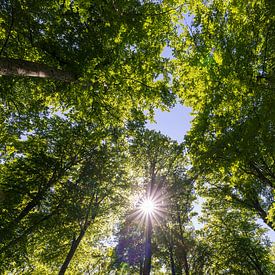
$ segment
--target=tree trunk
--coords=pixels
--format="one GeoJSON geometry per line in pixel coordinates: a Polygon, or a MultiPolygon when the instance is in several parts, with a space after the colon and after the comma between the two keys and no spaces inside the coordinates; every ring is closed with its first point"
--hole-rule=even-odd
{"type": "Polygon", "coordinates": [[[182,252],[183,262],[184,270],[186,275],[189,275],[189,265],[187,257],[187,253],[186,249],[187,250],[184,239],[183,231],[183,227],[181,218],[180,214],[180,210],[177,204],[177,218],[179,225],[181,240],[183,247],[183,254],[182,252]]]}
{"type": "Polygon", "coordinates": [[[148,218],[148,223],[146,228],[145,251],[145,255],[144,264],[143,275],[149,275],[150,273],[151,267],[152,249],[151,245],[152,229],[152,223],[150,215],[148,218]]]}
{"type": "Polygon", "coordinates": [[[76,76],[72,73],[60,70],[47,66],[47,65],[34,62],[27,61],[19,59],[5,58],[0,58],[0,75],[13,76],[31,77],[48,78],[65,82],[72,82],[76,80],[76,76]]]}
{"type": "Polygon", "coordinates": [[[172,275],[176,275],[175,263],[174,258],[173,251],[173,247],[171,243],[167,246],[169,246],[169,255],[170,259],[171,273],[172,275]]]}
{"type": "Polygon", "coordinates": [[[140,261],[139,265],[140,263],[139,270],[139,275],[142,275],[143,273],[143,258],[142,257],[140,261]]]}
{"type": "Polygon", "coordinates": [[[84,236],[87,229],[88,228],[84,228],[83,230],[82,228],[78,237],[72,241],[71,247],[67,255],[65,260],[62,265],[59,272],[59,275],[64,275],[67,269],[69,264],[73,257],[81,241],[84,236]]]}

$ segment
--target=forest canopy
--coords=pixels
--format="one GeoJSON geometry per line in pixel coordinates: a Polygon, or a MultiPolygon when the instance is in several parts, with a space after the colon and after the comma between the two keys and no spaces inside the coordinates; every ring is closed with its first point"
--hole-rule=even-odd
{"type": "Polygon", "coordinates": [[[0,274],[7,274],[195,274],[275,274],[275,250],[266,232],[275,230],[275,92],[275,3],[271,0],[246,0],[242,1],[222,0],[205,1],[165,0],[160,1],[146,0],[76,0],[42,1],[0,0],[0,274]],[[146,129],[146,121],[152,121],[155,109],[168,110],[178,102],[192,108],[192,127],[181,144],[158,132],[146,129]],[[202,213],[195,213],[194,206],[200,200],[202,205],[202,213]],[[171,56],[164,57],[164,50],[171,52],[171,56]],[[196,218],[201,222],[197,227],[196,218]]]}

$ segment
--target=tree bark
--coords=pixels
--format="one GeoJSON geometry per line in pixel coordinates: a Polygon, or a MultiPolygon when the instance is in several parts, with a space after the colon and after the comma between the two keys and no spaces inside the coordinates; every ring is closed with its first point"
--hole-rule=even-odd
{"type": "MultiPolygon", "coordinates": [[[[71,247],[67,255],[65,260],[62,265],[59,272],[59,275],[64,275],[80,243],[90,225],[93,220],[94,222],[94,220],[96,216],[96,212],[93,213],[90,220],[89,217],[90,213],[94,197],[92,195],[85,217],[85,222],[83,226],[81,226],[80,233],[78,237],[76,239],[74,238],[72,242],[71,247]]],[[[97,200],[96,198],[96,203],[98,203],[97,200]]]]}
{"type": "Polygon", "coordinates": [[[79,236],[75,239],[73,239],[70,250],[69,251],[67,255],[65,260],[62,265],[59,272],[59,275],[64,275],[76,251],[81,241],[84,236],[87,229],[87,227],[81,229],[79,236]]]}
{"type": "Polygon", "coordinates": [[[189,264],[187,258],[187,253],[186,249],[187,250],[184,239],[183,230],[182,219],[181,221],[180,211],[178,205],[177,206],[177,218],[179,225],[181,241],[183,246],[183,253],[182,253],[184,269],[186,275],[189,275],[189,264]]]}
{"type": "Polygon", "coordinates": [[[139,269],[139,275],[142,275],[143,273],[143,257],[141,257],[139,269]]]}
{"type": "Polygon", "coordinates": [[[20,59],[4,58],[0,58],[0,75],[13,76],[31,77],[46,78],[66,82],[72,82],[77,79],[75,75],[70,72],[59,70],[55,68],[50,67],[44,64],[33,62],[27,61],[20,59]]]}
{"type": "Polygon", "coordinates": [[[152,249],[151,241],[152,235],[152,224],[151,217],[148,217],[148,223],[146,228],[145,249],[145,257],[144,262],[143,275],[149,275],[150,273],[151,267],[152,249]]]}
{"type": "Polygon", "coordinates": [[[171,273],[172,275],[176,275],[175,263],[174,258],[173,251],[173,247],[171,243],[168,245],[169,249],[170,265],[171,269],[171,273]]]}

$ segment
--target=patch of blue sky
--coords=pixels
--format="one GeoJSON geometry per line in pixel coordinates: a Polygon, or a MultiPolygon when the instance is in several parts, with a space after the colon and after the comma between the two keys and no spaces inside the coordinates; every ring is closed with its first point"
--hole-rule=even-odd
{"type": "Polygon", "coordinates": [[[168,111],[162,111],[158,109],[155,112],[155,122],[148,122],[146,126],[148,129],[153,130],[159,131],[163,134],[166,135],[179,142],[183,142],[185,135],[190,128],[191,124],[192,117],[191,115],[192,109],[184,106],[179,103],[174,107],[168,111]]]}

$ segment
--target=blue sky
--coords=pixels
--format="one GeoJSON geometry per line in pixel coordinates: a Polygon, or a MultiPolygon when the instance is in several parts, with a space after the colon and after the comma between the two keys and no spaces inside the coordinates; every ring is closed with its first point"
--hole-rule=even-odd
{"type": "Polygon", "coordinates": [[[179,142],[183,142],[184,136],[190,128],[191,126],[190,122],[191,124],[192,117],[190,113],[191,113],[192,109],[187,107],[180,105],[182,104],[175,104],[177,105],[168,112],[163,112],[159,110],[156,110],[156,112],[155,119],[156,123],[148,123],[147,126],[148,129],[153,130],[160,131],[161,133],[166,135],[179,142]]]}

